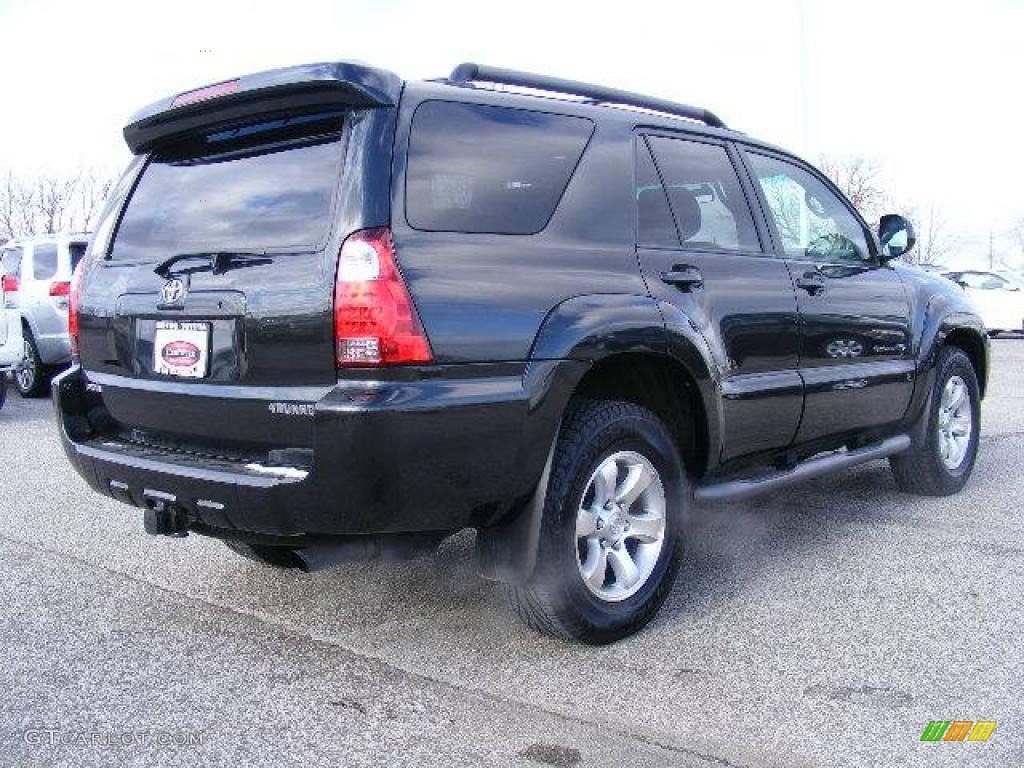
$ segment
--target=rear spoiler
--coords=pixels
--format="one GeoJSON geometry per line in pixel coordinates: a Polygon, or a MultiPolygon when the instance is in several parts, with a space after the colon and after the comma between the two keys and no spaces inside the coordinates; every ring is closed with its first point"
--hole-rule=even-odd
{"type": "Polygon", "coordinates": [[[402,86],[402,80],[392,72],[352,62],[334,62],[290,67],[249,75],[197,89],[155,102],[133,115],[123,132],[126,143],[134,155],[147,151],[157,143],[207,126],[244,119],[275,112],[337,106],[360,107],[384,107],[397,105],[402,86]]]}

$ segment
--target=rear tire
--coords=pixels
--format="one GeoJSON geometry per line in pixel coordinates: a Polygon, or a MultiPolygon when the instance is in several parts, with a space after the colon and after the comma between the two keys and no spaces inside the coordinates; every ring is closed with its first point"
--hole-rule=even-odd
{"type": "Polygon", "coordinates": [[[955,494],[963,488],[971,474],[976,460],[980,431],[980,395],[976,374],[970,360],[963,351],[955,347],[944,347],[939,354],[934,386],[928,412],[922,416],[928,420],[924,445],[890,458],[890,465],[898,486],[903,491],[920,495],[943,496],[955,494]]]}
{"type": "Polygon", "coordinates": [[[246,543],[238,540],[224,539],[223,543],[235,553],[247,559],[276,568],[285,569],[295,567],[295,560],[291,550],[284,547],[279,547],[246,543]]]}
{"type": "Polygon", "coordinates": [[[510,601],[519,618],[536,631],[563,639],[592,644],[610,643],[640,630],[656,614],[672,588],[682,558],[682,524],[686,482],[679,453],[669,432],[654,413],[629,402],[580,400],[572,404],[558,438],[546,494],[535,570],[527,584],[508,587],[510,601]]]}
{"type": "Polygon", "coordinates": [[[40,357],[33,336],[26,327],[24,339],[24,358],[13,371],[13,378],[15,386],[21,396],[25,398],[37,398],[42,396],[46,393],[49,382],[48,372],[40,357]]]}

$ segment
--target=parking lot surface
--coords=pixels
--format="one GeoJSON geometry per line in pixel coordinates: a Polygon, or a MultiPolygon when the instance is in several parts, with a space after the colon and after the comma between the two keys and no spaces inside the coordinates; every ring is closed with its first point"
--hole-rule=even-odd
{"type": "Polygon", "coordinates": [[[237,557],[216,541],[193,536],[180,540],[145,536],[139,511],[93,494],[70,468],[59,446],[50,403],[10,397],[0,419],[0,765],[216,765],[220,764],[668,766],[1022,766],[1024,757],[1024,338],[993,341],[993,375],[983,413],[983,440],[974,477],[963,494],[939,500],[897,493],[886,463],[874,463],[751,503],[701,510],[678,583],[659,617],[640,635],[601,649],[568,645],[536,635],[515,622],[498,587],[473,573],[471,533],[449,539],[435,555],[409,563],[348,566],[311,575],[271,570],[237,557]],[[920,736],[930,720],[998,720],[988,743],[921,743],[920,736]]]}

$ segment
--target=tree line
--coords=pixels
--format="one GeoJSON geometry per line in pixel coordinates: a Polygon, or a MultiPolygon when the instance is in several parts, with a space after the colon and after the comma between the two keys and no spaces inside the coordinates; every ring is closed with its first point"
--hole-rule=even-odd
{"type": "Polygon", "coordinates": [[[45,173],[33,176],[18,175],[9,170],[0,177],[0,244],[10,239],[61,232],[85,232],[91,229],[110,190],[116,180],[116,175],[93,168],[84,168],[68,174],[45,173]]]}

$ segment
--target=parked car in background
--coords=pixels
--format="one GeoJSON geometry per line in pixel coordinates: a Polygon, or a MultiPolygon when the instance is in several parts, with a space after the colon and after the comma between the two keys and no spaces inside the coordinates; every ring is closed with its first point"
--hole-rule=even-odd
{"type": "Polygon", "coordinates": [[[50,376],[71,364],[71,345],[68,330],[68,315],[70,284],[73,271],[85,252],[90,235],[84,233],[40,236],[8,242],[0,251],[0,258],[6,274],[14,278],[19,285],[18,300],[23,336],[23,352],[21,361],[13,373],[14,385],[23,397],[38,397],[47,393],[50,376]]]}
{"type": "Polygon", "coordinates": [[[22,353],[22,336],[20,316],[17,306],[18,298],[18,282],[16,277],[7,275],[4,271],[2,262],[0,262],[0,408],[6,399],[7,383],[7,373],[20,361],[22,353]]]}
{"type": "Polygon", "coordinates": [[[961,286],[978,311],[990,335],[994,336],[1001,332],[1024,330],[1024,292],[1018,278],[1011,273],[1003,274],[994,271],[976,270],[945,272],[946,277],[961,286]]]}

